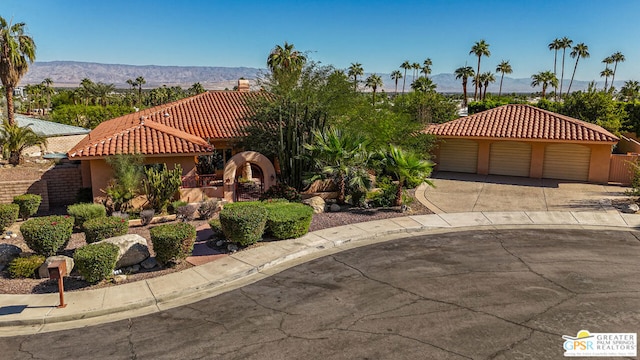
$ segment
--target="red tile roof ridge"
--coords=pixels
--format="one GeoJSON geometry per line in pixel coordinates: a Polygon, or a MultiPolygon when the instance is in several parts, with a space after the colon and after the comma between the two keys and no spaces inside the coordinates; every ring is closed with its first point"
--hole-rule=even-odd
{"type": "Polygon", "coordinates": [[[150,128],[154,129],[185,140],[198,145],[206,147],[213,147],[208,142],[201,138],[197,136],[193,135],[172,127],[167,126],[151,120],[146,120],[139,126],[146,126],[150,128]]]}

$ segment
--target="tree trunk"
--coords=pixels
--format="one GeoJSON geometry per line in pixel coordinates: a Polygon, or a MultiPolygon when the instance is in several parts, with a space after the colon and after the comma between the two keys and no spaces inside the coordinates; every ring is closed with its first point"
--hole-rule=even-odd
{"type": "Polygon", "coordinates": [[[614,85],[615,76],[617,69],[617,60],[614,64],[614,69],[612,75],[612,79],[611,86],[613,89],[614,85]]]}
{"type": "Polygon", "coordinates": [[[567,92],[567,95],[569,95],[570,91],[577,67],[580,56],[579,54],[576,58],[576,62],[574,68],[571,79],[567,92]]]}
{"type": "Polygon", "coordinates": [[[11,86],[6,86],[5,89],[5,93],[7,104],[7,118],[10,125],[14,125],[15,123],[14,106],[13,91],[15,89],[11,86]]]}
{"type": "Polygon", "coordinates": [[[342,205],[345,204],[346,196],[346,183],[345,178],[344,176],[340,176],[339,181],[339,194],[337,200],[338,203],[342,205]]]}
{"type": "Polygon", "coordinates": [[[402,193],[403,195],[402,186],[403,180],[399,178],[398,183],[397,191],[396,193],[395,206],[401,206],[402,204],[402,193]]]}
{"type": "Polygon", "coordinates": [[[404,72],[403,83],[402,91],[403,95],[405,93],[405,89],[406,75],[406,68],[404,72]]]}
{"type": "Polygon", "coordinates": [[[474,100],[475,101],[477,100],[478,86],[479,86],[478,81],[479,83],[480,69],[481,56],[478,56],[478,60],[477,71],[475,78],[476,79],[475,83],[474,100]]]}
{"type": "Polygon", "coordinates": [[[499,93],[499,97],[501,96],[501,92],[503,83],[504,73],[502,73],[500,84],[499,93]]]}
{"type": "Polygon", "coordinates": [[[23,158],[20,151],[13,151],[15,152],[11,152],[8,160],[9,164],[13,165],[15,166],[23,163],[23,158]]]}
{"type": "MultiPolygon", "coordinates": [[[[567,49],[563,50],[562,64],[561,75],[560,86],[560,90],[559,94],[563,93],[562,92],[563,82],[564,73],[565,55],[566,50],[567,49]]],[[[558,98],[558,93],[556,90],[556,101],[558,98]]]]}
{"type": "Polygon", "coordinates": [[[463,100],[463,104],[466,108],[467,104],[467,81],[463,81],[462,85],[463,87],[463,94],[464,98],[463,100]]]}

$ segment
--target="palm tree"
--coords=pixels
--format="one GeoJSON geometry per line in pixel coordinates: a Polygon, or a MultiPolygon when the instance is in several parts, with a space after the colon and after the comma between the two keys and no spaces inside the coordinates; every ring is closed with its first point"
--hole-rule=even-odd
{"type": "Polygon", "coordinates": [[[137,85],[138,89],[138,106],[139,108],[142,104],[142,85],[146,84],[146,81],[144,77],[140,76],[135,79],[135,84],[137,85]]]}
{"type": "Polygon", "coordinates": [[[432,80],[425,76],[420,76],[411,84],[411,88],[415,91],[424,93],[428,92],[435,91],[436,87],[436,83],[435,85],[432,80]]]}
{"type": "MultiPolygon", "coordinates": [[[[548,44],[548,46],[549,50],[554,51],[554,65],[553,72],[556,76],[557,78],[557,56],[558,50],[562,49],[561,45],[561,41],[558,37],[548,44]]],[[[557,88],[556,90],[555,88],[556,92],[557,94],[557,88]]]]}
{"type": "Polygon", "coordinates": [[[607,67],[600,73],[601,78],[602,77],[605,77],[605,80],[604,91],[607,91],[608,83],[608,78],[613,75],[613,70],[607,67]]]}
{"type": "Polygon", "coordinates": [[[111,95],[115,90],[114,84],[106,84],[101,82],[97,82],[92,88],[92,94],[96,103],[98,103],[103,106],[108,106],[111,95]]]}
{"type": "Polygon", "coordinates": [[[377,88],[383,86],[383,82],[380,76],[376,74],[371,74],[366,80],[365,86],[372,88],[373,98],[372,102],[374,106],[375,104],[375,97],[377,88]]]}
{"type": "Polygon", "coordinates": [[[403,77],[402,73],[398,70],[393,70],[390,75],[391,79],[395,81],[395,93],[397,94],[398,83],[399,79],[403,78],[403,77]]]}
{"type": "Polygon", "coordinates": [[[502,73],[501,74],[500,86],[499,91],[499,96],[501,96],[501,93],[504,75],[506,74],[510,74],[513,72],[508,60],[506,61],[502,60],[502,61],[496,68],[496,72],[502,73]]]}
{"type": "Polygon", "coordinates": [[[490,55],[489,44],[484,41],[486,40],[482,40],[477,42],[473,45],[469,54],[473,54],[478,57],[478,58],[475,87],[474,100],[477,100],[479,80],[477,79],[480,74],[480,70],[481,58],[483,56],[489,57],[490,55]]]}
{"type": "Polygon", "coordinates": [[[347,179],[361,168],[365,166],[369,155],[367,150],[368,142],[364,137],[354,136],[344,133],[340,130],[331,127],[327,131],[313,130],[313,143],[304,144],[304,148],[309,151],[309,157],[318,171],[333,178],[339,188],[338,203],[345,204],[347,179]]]}
{"type": "Polygon", "coordinates": [[[455,73],[456,79],[462,79],[463,95],[464,96],[463,101],[463,106],[467,107],[467,88],[468,78],[470,77],[474,77],[475,73],[472,67],[470,66],[466,66],[456,69],[454,73],[455,73]]]}
{"type": "Polygon", "coordinates": [[[555,74],[550,71],[545,71],[532,75],[532,79],[531,86],[534,87],[541,85],[542,87],[542,98],[546,98],[546,90],[549,84],[556,87],[558,83],[558,80],[555,74]]]}
{"type": "Polygon", "coordinates": [[[638,98],[638,96],[640,93],[640,84],[638,81],[632,80],[628,80],[630,81],[625,81],[624,85],[622,86],[620,90],[620,94],[624,97],[626,101],[633,101],[638,98]]]}
{"type": "Polygon", "coordinates": [[[415,80],[417,76],[418,72],[421,68],[421,65],[418,63],[416,62],[412,64],[413,74],[412,78],[412,82],[415,82],[415,80]]]}
{"type": "Polygon", "coordinates": [[[89,104],[89,99],[93,91],[93,88],[95,84],[88,78],[83,78],[81,81],[80,85],[82,90],[81,89],[81,93],[84,97],[85,102],[85,106],[89,104]]]}
{"type": "Polygon", "coordinates": [[[576,59],[571,79],[567,92],[567,96],[569,94],[576,71],[578,64],[580,58],[589,58],[590,56],[588,49],[588,46],[583,43],[578,43],[580,44],[575,45],[572,50],[570,54],[571,57],[576,59]]]}
{"type": "Polygon", "coordinates": [[[28,70],[29,65],[35,61],[36,46],[34,40],[29,36],[25,34],[25,23],[10,24],[4,18],[0,16],[0,79],[4,87],[7,105],[7,116],[9,124],[15,124],[13,92],[22,77],[28,70]]]}
{"type": "Polygon", "coordinates": [[[358,63],[351,63],[351,65],[348,70],[348,75],[349,77],[353,77],[354,87],[354,91],[357,91],[357,77],[360,76],[364,75],[362,64],[358,63]]]}
{"type": "Polygon", "coordinates": [[[307,57],[302,53],[294,49],[294,45],[290,44],[285,41],[284,46],[276,45],[268,57],[267,62],[268,67],[273,74],[275,80],[282,86],[284,91],[286,92],[292,89],[297,82],[307,61],[307,57]]]}
{"type": "Polygon", "coordinates": [[[406,74],[407,70],[412,68],[412,66],[409,60],[405,60],[401,65],[400,68],[404,69],[403,84],[403,88],[402,86],[403,91],[403,95],[405,91],[405,86],[406,74]]]}
{"type": "Polygon", "coordinates": [[[560,47],[563,51],[562,62],[562,66],[560,82],[560,89],[559,93],[556,93],[556,97],[558,94],[562,94],[563,81],[564,77],[564,71],[566,48],[571,48],[573,41],[567,37],[563,37],[560,41],[560,47]]]}
{"type": "Polygon", "coordinates": [[[201,83],[197,82],[196,81],[188,90],[188,92],[193,95],[200,94],[206,92],[206,90],[201,83]]]}
{"type": "Polygon", "coordinates": [[[43,111],[43,115],[46,115],[46,108],[50,108],[51,104],[51,95],[53,94],[52,83],[53,85],[53,81],[52,79],[47,77],[42,82],[43,87],[44,85],[43,91],[47,98],[47,102],[46,107],[43,111]]]}
{"type": "Polygon", "coordinates": [[[47,139],[42,135],[36,133],[28,126],[24,127],[20,127],[16,124],[11,124],[6,120],[5,120],[0,131],[0,145],[3,149],[5,151],[9,153],[9,164],[16,165],[22,164],[24,160],[22,154],[23,150],[28,147],[38,145],[46,145],[47,139]]]}
{"type": "Polygon", "coordinates": [[[387,152],[383,153],[383,164],[386,171],[394,174],[398,181],[395,203],[396,207],[402,205],[403,186],[407,183],[418,183],[425,182],[433,187],[433,183],[427,178],[430,176],[433,166],[432,162],[420,158],[415,154],[410,152],[406,152],[392,145],[391,145],[387,152]]]}
{"type": "Polygon", "coordinates": [[[626,60],[624,55],[620,52],[618,51],[611,55],[611,57],[614,63],[614,67],[612,77],[611,85],[612,87],[614,86],[614,82],[615,76],[617,69],[617,65],[619,62],[623,62],[626,60]]]}
{"type": "Polygon", "coordinates": [[[421,71],[427,78],[431,73],[432,60],[429,58],[428,58],[423,62],[423,68],[422,66],[421,71]]]}
{"type": "Polygon", "coordinates": [[[486,72],[482,74],[481,74],[479,78],[481,82],[484,86],[484,92],[482,95],[482,100],[484,101],[486,97],[486,93],[488,88],[489,83],[493,83],[496,80],[494,74],[490,72],[486,72]]]}

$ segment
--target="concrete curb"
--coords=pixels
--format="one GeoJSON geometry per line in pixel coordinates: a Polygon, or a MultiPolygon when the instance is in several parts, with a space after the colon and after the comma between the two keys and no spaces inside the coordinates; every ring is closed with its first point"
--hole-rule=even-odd
{"type": "Polygon", "coordinates": [[[519,212],[478,212],[451,214],[418,215],[380,220],[325,229],[309,233],[300,238],[275,242],[268,242],[258,247],[236,253],[209,263],[160,277],[101,289],[66,293],[67,308],[57,309],[58,294],[16,295],[0,295],[0,336],[11,336],[58,330],[102,323],[148,314],[191,303],[241,287],[305,262],[345,250],[377,243],[409,237],[459,231],[526,228],[543,229],[557,228],[631,230],[640,227],[640,216],[608,212],[568,212],[523,211],[519,212]]]}

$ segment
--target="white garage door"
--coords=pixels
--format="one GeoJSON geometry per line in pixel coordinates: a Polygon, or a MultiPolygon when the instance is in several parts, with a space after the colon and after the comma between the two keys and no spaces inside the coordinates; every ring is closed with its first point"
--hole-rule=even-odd
{"type": "Polygon", "coordinates": [[[490,150],[489,174],[528,177],[530,174],[531,152],[531,148],[530,144],[521,142],[501,141],[492,143],[490,150]]]}
{"type": "Polygon", "coordinates": [[[478,143],[472,140],[458,139],[445,139],[440,144],[440,151],[438,161],[438,169],[441,171],[447,171],[471,173],[477,173],[478,143]]]}
{"type": "Polygon", "coordinates": [[[588,181],[591,152],[590,148],[581,145],[573,144],[554,144],[546,146],[543,167],[543,178],[562,179],[584,181],[588,181]]]}

